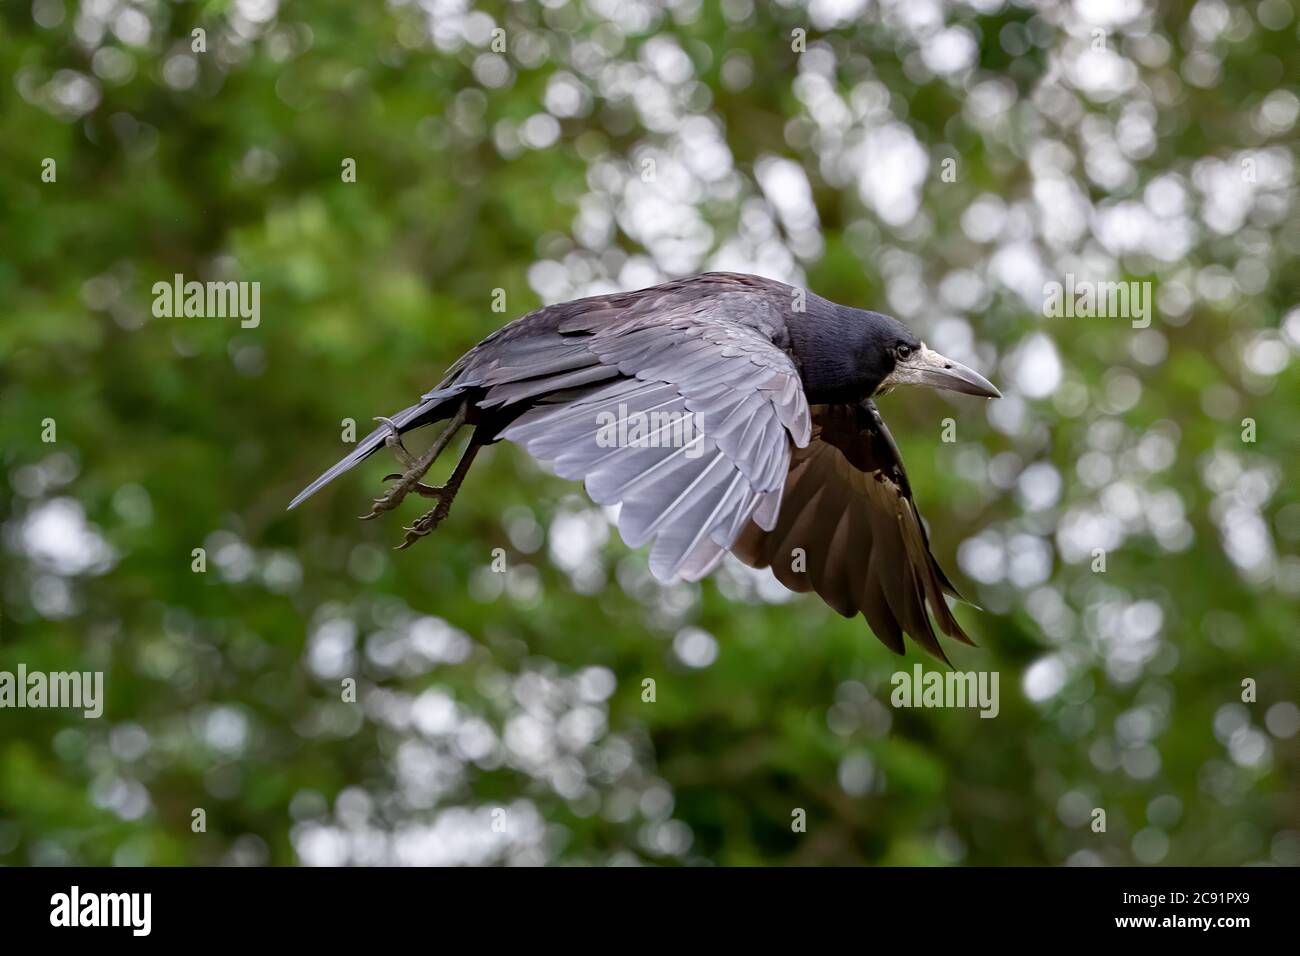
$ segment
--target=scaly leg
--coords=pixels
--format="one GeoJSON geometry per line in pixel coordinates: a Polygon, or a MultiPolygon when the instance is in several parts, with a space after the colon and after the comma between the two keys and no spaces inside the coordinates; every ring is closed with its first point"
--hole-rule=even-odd
{"type": "Polygon", "coordinates": [[[392,430],[384,443],[392,449],[407,471],[400,476],[400,481],[374,502],[370,513],[359,517],[363,520],[368,520],[397,507],[409,492],[417,489],[423,496],[434,490],[420,481],[439,455],[444,450],[466,419],[466,403],[462,401],[446,427],[426,452],[418,459],[414,459],[406,449],[395,426],[391,421],[386,422],[392,430]]]}
{"type": "Polygon", "coordinates": [[[434,508],[417,519],[410,527],[404,528],[406,535],[404,541],[396,550],[406,549],[416,541],[432,532],[448,516],[453,501],[478,451],[483,446],[472,436],[468,445],[446,484],[438,488],[432,488],[426,485],[415,488],[422,496],[438,498],[438,503],[434,508]]]}

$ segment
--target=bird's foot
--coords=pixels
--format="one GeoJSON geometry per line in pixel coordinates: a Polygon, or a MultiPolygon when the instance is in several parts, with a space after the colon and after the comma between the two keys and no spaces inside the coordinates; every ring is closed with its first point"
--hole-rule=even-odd
{"type": "Polygon", "coordinates": [[[375,419],[390,427],[390,433],[385,439],[385,444],[394,454],[407,471],[403,473],[386,476],[385,481],[399,479],[398,483],[391,488],[381,497],[374,499],[371,510],[367,515],[359,516],[361,520],[369,520],[397,507],[409,492],[416,491],[423,495],[436,497],[435,490],[419,481],[432,463],[423,463],[410,454],[403,444],[397,425],[390,419],[380,416],[375,419]]]}
{"type": "Polygon", "coordinates": [[[404,528],[405,540],[394,550],[405,550],[419,539],[432,533],[449,514],[454,494],[454,489],[445,488],[434,488],[423,484],[416,489],[423,496],[437,498],[439,503],[431,510],[422,515],[410,526],[404,528]]]}
{"type": "Polygon", "coordinates": [[[422,497],[435,499],[439,502],[434,508],[421,516],[410,526],[403,529],[406,533],[404,541],[395,550],[404,550],[421,538],[433,532],[449,513],[456,489],[451,487],[434,487],[419,481],[416,476],[409,472],[405,474],[396,473],[385,476],[384,481],[399,481],[385,495],[375,500],[370,513],[360,517],[367,520],[397,507],[408,493],[414,492],[422,497]]]}
{"type": "Polygon", "coordinates": [[[361,520],[369,520],[398,507],[407,495],[413,492],[423,497],[436,499],[438,503],[436,507],[416,520],[406,531],[406,537],[399,550],[407,548],[417,540],[431,533],[448,515],[454,498],[480,446],[479,442],[471,441],[446,484],[440,488],[426,484],[421,480],[437,458],[465,422],[467,406],[462,402],[444,430],[425,453],[417,458],[409,453],[402,443],[396,422],[383,418],[376,419],[387,425],[390,432],[385,441],[405,468],[404,473],[387,475],[384,481],[397,481],[384,495],[374,500],[371,510],[368,514],[360,516],[361,520]]]}
{"type": "Polygon", "coordinates": [[[414,492],[423,497],[443,499],[443,489],[428,485],[420,481],[421,473],[409,471],[405,473],[397,473],[386,475],[382,481],[399,481],[381,497],[374,499],[371,510],[367,515],[359,516],[360,520],[370,520],[399,506],[408,493],[414,492]]]}

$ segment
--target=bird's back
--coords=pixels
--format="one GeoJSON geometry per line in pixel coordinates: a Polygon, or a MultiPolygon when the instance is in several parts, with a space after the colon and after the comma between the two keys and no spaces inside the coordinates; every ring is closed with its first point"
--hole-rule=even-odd
{"type": "Polygon", "coordinates": [[[485,378],[501,378],[492,372],[506,367],[534,373],[545,365],[547,354],[560,351],[563,337],[587,335],[629,326],[707,321],[725,316],[726,321],[758,330],[781,348],[787,347],[786,318],[798,293],[793,288],[776,280],[740,273],[712,272],[670,281],[636,291],[608,293],[545,306],[500,327],[463,355],[450,369],[438,388],[443,389],[461,383],[475,383],[485,378]]]}

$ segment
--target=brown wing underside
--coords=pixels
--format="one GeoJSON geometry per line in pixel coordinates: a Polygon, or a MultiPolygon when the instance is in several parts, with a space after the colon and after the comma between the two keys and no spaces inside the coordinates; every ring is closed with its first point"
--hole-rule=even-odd
{"type": "Polygon", "coordinates": [[[934,628],[968,645],[973,643],[960,627],[944,599],[944,593],[959,596],[931,553],[896,445],[871,402],[864,407],[841,405],[812,407],[813,437],[807,448],[794,448],[776,526],[769,532],[750,522],[731,549],[736,556],[753,567],[771,567],[779,582],[798,592],[816,591],[833,609],[848,618],[862,612],[877,637],[891,650],[902,654],[904,632],[929,652],[947,662],[934,628]]]}

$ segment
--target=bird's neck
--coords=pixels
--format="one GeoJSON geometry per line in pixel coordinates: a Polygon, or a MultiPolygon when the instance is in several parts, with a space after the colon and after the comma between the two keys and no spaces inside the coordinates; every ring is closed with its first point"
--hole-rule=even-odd
{"type": "Polygon", "coordinates": [[[878,383],[863,373],[856,347],[845,334],[855,323],[843,314],[856,311],[809,294],[804,312],[791,312],[787,323],[790,339],[790,350],[800,370],[806,396],[810,404],[852,404],[870,396],[878,383]]]}

